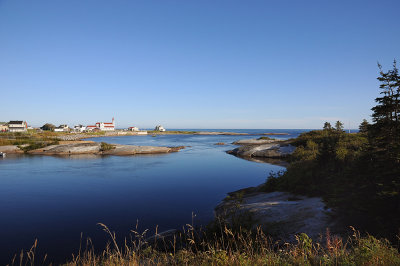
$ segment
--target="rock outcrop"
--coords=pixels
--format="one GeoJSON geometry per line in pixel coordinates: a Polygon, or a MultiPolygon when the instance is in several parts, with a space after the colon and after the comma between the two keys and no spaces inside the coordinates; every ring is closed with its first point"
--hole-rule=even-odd
{"type": "Polygon", "coordinates": [[[163,147],[145,146],[123,145],[112,145],[108,150],[102,150],[102,146],[101,143],[89,142],[85,142],[83,143],[64,144],[58,145],[51,145],[44,148],[29,151],[28,154],[53,155],[69,155],[84,154],[107,155],[118,155],[122,156],[125,155],[148,154],[157,154],[174,152],[178,151],[184,147],[163,147]]]}
{"type": "Polygon", "coordinates": [[[251,139],[247,140],[242,140],[234,142],[233,144],[242,145],[242,146],[226,152],[239,157],[248,158],[256,157],[265,158],[285,158],[294,151],[295,147],[290,145],[290,141],[284,140],[277,140],[255,139],[251,139]]]}
{"type": "Polygon", "coordinates": [[[7,145],[5,146],[0,146],[0,152],[9,153],[22,153],[24,152],[20,149],[19,149],[17,145],[7,145]]]}
{"type": "Polygon", "coordinates": [[[295,234],[305,233],[313,239],[317,239],[320,234],[324,234],[327,228],[335,228],[335,223],[330,216],[331,211],[327,209],[321,198],[314,197],[310,198],[303,196],[296,196],[292,194],[283,192],[273,192],[269,193],[259,192],[256,192],[243,196],[240,200],[236,199],[224,201],[216,207],[215,212],[216,216],[222,217],[228,220],[236,218],[231,215],[247,215],[251,218],[253,227],[261,226],[269,234],[285,242],[295,242],[295,234]]]}
{"type": "Polygon", "coordinates": [[[257,139],[244,139],[233,142],[232,144],[237,145],[260,145],[265,144],[278,143],[285,142],[285,140],[273,139],[264,139],[261,138],[257,139]]]}

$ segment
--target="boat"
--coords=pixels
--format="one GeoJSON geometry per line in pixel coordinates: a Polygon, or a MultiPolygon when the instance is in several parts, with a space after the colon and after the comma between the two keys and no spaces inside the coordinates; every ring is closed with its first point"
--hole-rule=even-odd
{"type": "Polygon", "coordinates": [[[2,152],[0,152],[0,157],[6,157],[6,153],[2,152]]]}

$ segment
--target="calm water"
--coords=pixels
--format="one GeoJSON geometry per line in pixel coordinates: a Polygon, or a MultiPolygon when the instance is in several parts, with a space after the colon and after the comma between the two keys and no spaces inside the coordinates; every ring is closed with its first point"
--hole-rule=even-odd
{"type": "MultiPolygon", "coordinates": [[[[154,229],[158,225],[159,231],[180,227],[192,221],[192,213],[196,214],[195,225],[207,224],[213,217],[213,209],[229,192],[264,182],[269,172],[281,170],[279,166],[248,161],[226,154],[225,151],[234,148],[234,145],[219,146],[214,144],[218,142],[230,143],[237,140],[256,136],[213,136],[165,135],[156,137],[148,136],[133,136],[94,138],[93,140],[119,144],[165,146],[189,146],[179,152],[171,154],[121,157],[113,156],[79,156],[63,157],[41,156],[8,156],[0,161],[0,265],[10,262],[11,257],[22,249],[28,250],[37,237],[39,245],[38,254],[48,253],[50,259],[63,260],[78,250],[82,231],[83,238],[90,237],[97,247],[101,248],[108,239],[97,223],[105,223],[120,236],[129,236],[130,229],[134,229],[138,220],[141,230],[154,229]]],[[[302,130],[223,130],[229,131],[255,133],[272,132],[288,132],[291,136],[276,136],[282,138],[296,137],[302,130]]]]}

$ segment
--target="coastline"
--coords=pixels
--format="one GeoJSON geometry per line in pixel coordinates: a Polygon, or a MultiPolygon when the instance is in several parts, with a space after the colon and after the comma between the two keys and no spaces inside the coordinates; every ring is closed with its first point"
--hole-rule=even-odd
{"type": "MultiPolygon", "coordinates": [[[[141,131],[137,132],[116,130],[118,131],[91,133],[76,133],[60,134],[52,132],[31,132],[23,136],[24,140],[28,140],[27,144],[11,145],[6,145],[0,146],[0,152],[15,154],[21,154],[23,153],[37,155],[62,155],[83,154],[106,155],[124,155],[147,154],[151,154],[175,152],[183,148],[182,146],[178,147],[137,146],[129,145],[117,145],[111,144],[116,148],[109,151],[102,151],[99,147],[100,144],[92,141],[87,141],[84,139],[103,137],[134,136],[146,136],[150,134],[153,136],[160,135],[192,135],[215,136],[219,135],[230,136],[248,136],[283,135],[290,135],[286,133],[275,132],[254,134],[248,133],[229,132],[219,131],[168,131],[162,132],[148,131],[141,131]]],[[[11,135],[10,142],[12,142],[13,135],[11,135]]],[[[232,143],[236,145],[240,144],[232,143]]]]}
{"type": "Polygon", "coordinates": [[[276,133],[270,132],[257,134],[251,133],[224,132],[214,131],[167,131],[163,132],[155,131],[147,131],[146,134],[138,132],[126,131],[112,131],[108,132],[104,132],[104,134],[77,133],[72,133],[58,136],[56,136],[62,140],[77,140],[90,138],[101,137],[129,136],[136,136],[159,135],[214,135],[237,136],[284,136],[291,135],[288,133],[279,133],[281,132],[276,133]]]}

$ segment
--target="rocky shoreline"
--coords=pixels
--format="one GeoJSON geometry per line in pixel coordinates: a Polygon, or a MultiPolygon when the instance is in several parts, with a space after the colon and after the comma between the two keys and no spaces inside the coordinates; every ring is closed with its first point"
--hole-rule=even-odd
{"type": "Polygon", "coordinates": [[[245,140],[240,140],[231,144],[239,145],[241,146],[232,150],[228,150],[227,153],[246,159],[253,158],[262,158],[281,159],[285,158],[289,155],[294,151],[295,147],[291,145],[291,140],[266,139],[249,139],[245,140]]]}
{"type": "MultiPolygon", "coordinates": [[[[295,235],[305,233],[313,239],[317,239],[326,232],[328,227],[335,234],[337,221],[332,218],[332,211],[327,208],[322,199],[323,198],[300,196],[285,192],[262,192],[263,185],[260,186],[247,188],[232,192],[215,208],[215,216],[223,219],[229,222],[246,217],[246,223],[250,223],[253,228],[260,226],[266,232],[275,239],[280,240],[286,243],[296,243],[295,235]]],[[[240,146],[226,153],[248,160],[259,162],[264,162],[279,165],[284,167],[288,165],[283,159],[290,155],[296,149],[291,144],[291,140],[283,140],[264,138],[257,139],[246,139],[233,142],[234,145],[240,146]]]]}
{"type": "Polygon", "coordinates": [[[229,222],[239,217],[246,217],[248,222],[250,221],[252,228],[260,227],[275,239],[288,243],[296,243],[295,235],[305,233],[313,239],[317,239],[326,233],[327,227],[332,233],[336,233],[336,226],[337,222],[332,217],[332,210],[327,209],[321,198],[300,196],[284,192],[257,192],[257,187],[240,192],[232,193],[221,203],[215,209],[215,216],[224,219],[229,222]]]}
{"type": "MultiPolygon", "coordinates": [[[[102,143],[99,143],[87,141],[82,141],[69,144],[65,144],[51,145],[43,148],[31,150],[26,152],[27,154],[38,155],[80,155],[84,154],[101,155],[110,155],[123,156],[143,154],[163,154],[167,153],[176,152],[184,148],[183,146],[179,147],[166,147],[144,146],[125,145],[111,144],[107,144],[107,149],[105,150],[102,143]]],[[[10,145],[8,146],[0,146],[0,152],[3,152],[12,154],[25,153],[15,145],[10,145]]]]}

